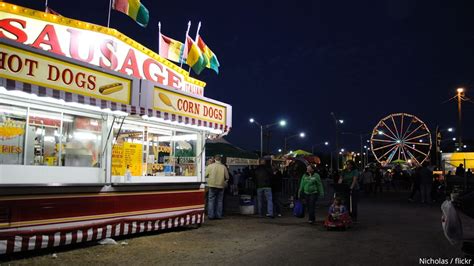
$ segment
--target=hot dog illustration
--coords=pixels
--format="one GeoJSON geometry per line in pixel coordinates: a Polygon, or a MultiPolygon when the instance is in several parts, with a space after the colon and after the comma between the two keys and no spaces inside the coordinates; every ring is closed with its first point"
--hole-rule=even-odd
{"type": "Polygon", "coordinates": [[[100,87],[99,88],[99,92],[104,95],[108,95],[119,91],[123,89],[123,84],[121,83],[112,83],[110,84],[104,85],[100,87]]]}

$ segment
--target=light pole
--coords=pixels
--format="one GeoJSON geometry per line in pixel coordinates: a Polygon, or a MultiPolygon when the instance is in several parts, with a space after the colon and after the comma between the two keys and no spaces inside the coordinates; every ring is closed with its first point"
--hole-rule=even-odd
{"type": "Polygon", "coordinates": [[[267,129],[268,129],[273,126],[278,125],[283,126],[281,127],[286,126],[286,122],[285,120],[281,120],[278,122],[273,123],[271,124],[263,125],[253,118],[250,118],[249,121],[250,123],[254,123],[260,127],[260,158],[264,157],[263,156],[263,132],[264,128],[267,129]]]}
{"type": "Polygon", "coordinates": [[[330,113],[333,118],[335,125],[335,138],[336,162],[336,167],[338,171],[339,169],[339,131],[339,124],[343,124],[344,122],[344,120],[336,118],[336,115],[333,113],[335,112],[332,112],[330,113]]]}
{"type": "Polygon", "coordinates": [[[463,145],[462,138],[462,102],[464,99],[465,91],[464,93],[464,88],[458,88],[457,91],[458,110],[458,147],[461,149],[463,145]]]}
{"type": "Polygon", "coordinates": [[[296,137],[304,138],[306,136],[304,132],[300,132],[300,133],[289,136],[286,136],[284,139],[284,152],[286,155],[287,151],[287,143],[289,139],[296,137]]]}
{"type": "MultiPolygon", "coordinates": [[[[360,154],[363,154],[363,139],[365,136],[369,136],[372,134],[368,133],[357,133],[347,132],[343,132],[340,134],[346,135],[350,135],[359,136],[360,142],[360,154]]],[[[365,167],[365,163],[363,163],[363,167],[365,167]]]]}
{"type": "MultiPolygon", "coordinates": [[[[436,166],[441,167],[442,160],[441,155],[441,146],[443,141],[446,141],[446,139],[443,139],[442,134],[444,132],[453,132],[456,130],[455,129],[451,127],[447,128],[440,128],[438,125],[436,128],[436,132],[435,151],[435,165],[438,165],[436,166]]],[[[452,138],[453,141],[457,140],[455,139],[457,138],[452,138]]]]}

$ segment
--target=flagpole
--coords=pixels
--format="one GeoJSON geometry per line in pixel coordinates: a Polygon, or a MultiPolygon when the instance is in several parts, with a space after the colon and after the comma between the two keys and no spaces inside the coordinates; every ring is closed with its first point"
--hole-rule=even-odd
{"type": "MultiPolygon", "coordinates": [[[[201,21],[199,21],[196,33],[196,36],[194,41],[197,42],[198,36],[199,38],[199,33],[201,25],[201,21]]],[[[190,74],[191,69],[191,65],[190,67],[189,65],[188,74],[190,74]]]]}
{"type": "Polygon", "coordinates": [[[159,20],[158,25],[159,32],[158,39],[159,37],[158,42],[158,53],[160,56],[161,42],[161,23],[159,20]]]}
{"type": "Polygon", "coordinates": [[[109,0],[109,4],[108,17],[107,26],[109,29],[110,25],[110,18],[111,14],[112,0],[109,0]]]}
{"type": "Polygon", "coordinates": [[[45,0],[45,12],[47,12],[48,2],[48,0],[45,0]]]}
{"type": "Polygon", "coordinates": [[[185,37],[184,47],[182,53],[181,51],[179,62],[180,60],[180,68],[182,68],[183,63],[184,59],[184,57],[183,59],[184,53],[186,51],[184,51],[187,47],[186,48],[187,44],[187,36],[188,36],[191,25],[191,21],[188,21],[188,25],[185,37]]]}

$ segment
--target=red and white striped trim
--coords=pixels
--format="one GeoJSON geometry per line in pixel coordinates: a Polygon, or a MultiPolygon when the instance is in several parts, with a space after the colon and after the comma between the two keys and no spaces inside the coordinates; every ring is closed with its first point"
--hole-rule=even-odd
{"type": "Polygon", "coordinates": [[[119,103],[109,101],[81,95],[45,87],[39,86],[10,79],[0,78],[5,82],[7,90],[17,90],[43,97],[49,97],[57,99],[61,99],[67,102],[72,102],[94,106],[104,109],[108,108],[114,111],[121,111],[133,115],[147,115],[150,117],[155,117],[170,121],[182,123],[190,125],[208,127],[206,128],[218,129],[226,132],[231,129],[226,125],[215,123],[188,117],[162,112],[152,109],[146,109],[142,107],[135,106],[119,103]]]}
{"type": "Polygon", "coordinates": [[[126,218],[104,221],[89,221],[76,226],[61,228],[58,226],[59,229],[37,230],[32,229],[24,230],[18,230],[7,232],[0,232],[0,256],[13,253],[50,248],[92,241],[96,241],[107,238],[129,235],[140,233],[169,229],[189,225],[204,223],[204,212],[200,210],[177,215],[167,216],[154,219],[144,218],[124,217],[126,218]]]}

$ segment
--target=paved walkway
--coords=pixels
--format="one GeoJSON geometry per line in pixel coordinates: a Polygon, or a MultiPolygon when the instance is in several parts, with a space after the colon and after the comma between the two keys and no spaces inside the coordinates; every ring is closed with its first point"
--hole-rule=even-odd
{"type": "Polygon", "coordinates": [[[183,264],[240,265],[420,265],[419,260],[423,258],[449,258],[462,257],[459,246],[451,246],[444,237],[440,223],[440,210],[438,205],[431,206],[407,203],[405,194],[387,194],[383,196],[363,199],[360,204],[360,223],[350,230],[338,232],[327,231],[321,226],[327,207],[320,206],[317,210],[317,225],[308,225],[305,219],[300,219],[287,215],[281,218],[272,219],[230,214],[222,220],[207,221],[201,228],[145,235],[126,240],[129,245],[104,246],[94,245],[57,253],[56,260],[49,254],[11,261],[12,264],[59,265],[71,264],[92,265],[116,264],[121,265],[179,265],[183,264]]]}

